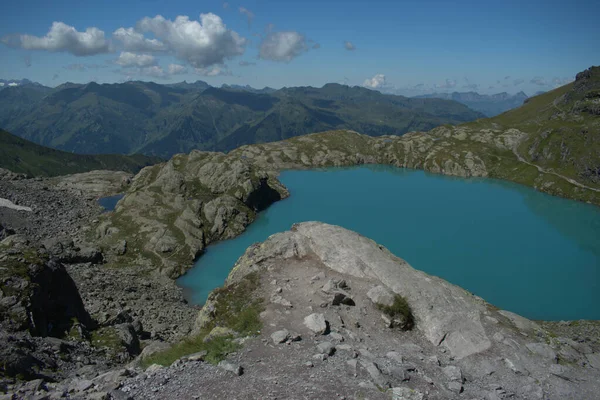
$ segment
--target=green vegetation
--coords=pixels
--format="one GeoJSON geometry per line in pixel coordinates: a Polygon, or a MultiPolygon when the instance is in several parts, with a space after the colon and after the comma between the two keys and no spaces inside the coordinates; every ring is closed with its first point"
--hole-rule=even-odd
{"type": "Polygon", "coordinates": [[[321,88],[303,87],[264,92],[212,88],[205,85],[160,85],[149,82],[131,82],[120,84],[66,84],[53,89],[41,87],[34,90],[27,85],[0,90],[0,126],[28,140],[57,149],[84,154],[129,154],[133,152],[169,157],[177,153],[186,153],[193,149],[214,150],[231,150],[241,145],[275,141],[310,133],[335,129],[352,129],[368,135],[401,134],[411,131],[426,130],[447,123],[454,124],[474,120],[484,116],[455,101],[436,99],[416,99],[384,94],[363,88],[329,84],[321,88]]]}
{"type": "Polygon", "coordinates": [[[170,349],[153,355],[143,360],[144,367],[154,364],[169,365],[181,357],[202,351],[206,351],[205,360],[214,364],[226,358],[228,354],[238,350],[241,346],[235,342],[233,335],[219,336],[205,342],[205,339],[213,329],[217,327],[228,328],[236,332],[239,337],[251,336],[257,334],[263,326],[259,315],[264,309],[262,299],[253,294],[260,284],[260,276],[256,272],[248,275],[239,282],[231,285],[216,289],[209,297],[207,304],[214,303],[214,318],[204,327],[199,335],[182,341],[174,345],[170,349]]]}
{"type": "Polygon", "coordinates": [[[408,303],[405,298],[395,293],[394,297],[394,301],[391,306],[382,304],[377,304],[378,309],[386,314],[391,318],[399,318],[405,321],[404,326],[408,329],[412,329],[414,326],[414,317],[411,309],[408,303]]]}
{"type": "Polygon", "coordinates": [[[122,155],[79,155],[56,150],[41,146],[20,138],[0,129],[0,168],[4,168],[14,172],[26,174],[30,176],[55,176],[97,170],[121,170],[135,173],[145,166],[154,164],[162,160],[158,158],[139,155],[126,156],[122,155]]]}
{"type": "MultiPolygon", "coordinates": [[[[546,93],[530,98],[523,106],[492,118],[468,123],[463,126],[478,130],[483,129],[504,130],[513,128],[529,134],[520,144],[516,151],[526,161],[541,167],[548,171],[568,177],[588,186],[600,189],[600,101],[597,94],[600,90],[600,67],[593,67],[577,75],[576,81],[546,93]]],[[[537,172],[534,167],[519,166],[530,171],[512,171],[507,168],[496,168],[498,177],[512,180],[532,186],[536,186],[537,172]]],[[[579,195],[571,196],[574,187],[558,177],[553,182],[554,188],[548,188],[548,192],[569,197],[580,197],[579,195]]],[[[592,202],[593,199],[582,198],[592,202]]],[[[544,180],[551,179],[547,176],[544,180]]]]}
{"type": "Polygon", "coordinates": [[[106,349],[111,354],[115,355],[123,351],[124,347],[122,341],[113,327],[105,327],[91,332],[91,338],[90,336],[91,343],[94,347],[106,349]]]}

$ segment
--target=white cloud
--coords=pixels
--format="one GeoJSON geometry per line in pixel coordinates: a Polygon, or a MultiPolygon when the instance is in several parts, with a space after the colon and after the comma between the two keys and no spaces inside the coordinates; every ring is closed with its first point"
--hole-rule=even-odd
{"type": "Polygon", "coordinates": [[[344,44],[345,49],[349,51],[353,51],[357,49],[356,48],[355,46],[352,42],[348,41],[345,41],[344,44]]]}
{"type": "Polygon", "coordinates": [[[0,82],[0,87],[6,86],[5,85],[5,83],[4,82],[0,82]]]}
{"type": "Polygon", "coordinates": [[[124,68],[119,70],[113,71],[126,76],[126,80],[131,80],[137,76],[146,76],[156,78],[163,78],[167,77],[167,74],[160,66],[155,65],[151,66],[145,67],[140,67],[124,68]]]}
{"type": "Polygon", "coordinates": [[[141,68],[140,73],[142,75],[150,76],[155,77],[162,78],[166,76],[166,74],[164,70],[159,66],[154,65],[156,66],[152,66],[141,68]]]}
{"type": "Polygon", "coordinates": [[[307,50],[306,39],[302,34],[294,31],[282,31],[278,32],[269,32],[263,40],[260,46],[259,57],[263,59],[274,61],[289,62],[294,58],[298,56],[307,50]]]}
{"type": "Polygon", "coordinates": [[[246,8],[241,6],[240,8],[239,6],[239,12],[247,17],[248,24],[250,27],[254,18],[254,14],[249,10],[246,8]]]}
{"type": "Polygon", "coordinates": [[[166,50],[166,47],[163,43],[156,39],[146,39],[143,34],[137,32],[132,28],[118,28],[113,34],[113,38],[121,42],[124,50],[136,52],[157,52],[166,50]]]}
{"type": "Polygon", "coordinates": [[[206,68],[195,68],[195,73],[204,76],[230,76],[232,75],[231,71],[228,70],[226,66],[222,65],[220,66],[214,66],[206,68]]]}
{"type": "Polygon", "coordinates": [[[147,67],[152,66],[156,64],[156,60],[153,56],[145,54],[137,54],[129,52],[122,52],[118,58],[115,63],[123,67],[147,67]]]}
{"type": "Polygon", "coordinates": [[[376,75],[369,79],[367,79],[363,82],[363,86],[371,88],[380,88],[384,86],[386,86],[386,79],[384,74],[376,74],[376,75]]]}
{"type": "Polygon", "coordinates": [[[168,68],[167,70],[169,75],[178,75],[187,73],[187,69],[182,65],[176,64],[169,64],[168,68]]]}
{"type": "Polygon", "coordinates": [[[109,43],[106,39],[103,31],[94,27],[87,28],[85,32],[79,32],[74,27],[67,25],[62,22],[54,22],[46,36],[40,37],[24,34],[19,34],[3,36],[0,41],[10,47],[20,48],[32,50],[44,50],[54,52],[67,52],[77,56],[86,56],[110,52],[109,43]]]}
{"type": "Polygon", "coordinates": [[[13,87],[18,86],[18,83],[14,82],[10,82],[12,83],[8,83],[8,85],[9,87],[13,87]]]}
{"type": "Polygon", "coordinates": [[[530,83],[540,86],[546,86],[548,85],[544,78],[540,77],[536,77],[532,79],[531,78],[530,83]]]}
{"type": "Polygon", "coordinates": [[[564,78],[555,77],[552,81],[554,87],[559,87],[569,83],[573,81],[573,79],[571,78],[564,78]]]}
{"type": "Polygon", "coordinates": [[[146,17],[137,23],[136,31],[142,33],[151,33],[166,46],[168,51],[180,59],[185,61],[197,68],[203,68],[222,63],[226,60],[244,53],[247,40],[234,31],[228,29],[220,17],[211,13],[200,15],[200,21],[191,20],[186,16],[179,16],[173,21],[166,19],[160,15],[153,18],[146,17]]]}

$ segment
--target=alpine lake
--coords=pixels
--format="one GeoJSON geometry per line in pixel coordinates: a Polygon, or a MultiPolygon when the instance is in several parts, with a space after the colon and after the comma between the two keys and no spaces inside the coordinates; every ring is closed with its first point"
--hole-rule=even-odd
{"type": "Polygon", "coordinates": [[[500,180],[477,178],[463,179],[398,168],[377,165],[347,168],[334,168],[300,171],[283,171],[278,179],[290,189],[291,196],[270,206],[238,237],[209,246],[190,271],[177,281],[192,303],[202,304],[213,289],[222,285],[234,264],[250,245],[266,240],[270,235],[290,229],[295,222],[320,221],[345,227],[372,239],[406,261],[415,268],[440,277],[477,295],[496,306],[536,320],[600,319],[600,207],[547,195],[528,187],[500,180]]]}

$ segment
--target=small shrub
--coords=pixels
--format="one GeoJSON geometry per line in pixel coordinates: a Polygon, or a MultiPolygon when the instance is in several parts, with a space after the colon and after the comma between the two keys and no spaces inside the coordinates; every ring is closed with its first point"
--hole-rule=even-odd
{"type": "Polygon", "coordinates": [[[394,294],[394,303],[390,306],[382,304],[377,304],[377,308],[393,319],[398,319],[404,321],[401,328],[409,330],[414,327],[414,318],[410,306],[404,297],[397,294],[394,294]]]}

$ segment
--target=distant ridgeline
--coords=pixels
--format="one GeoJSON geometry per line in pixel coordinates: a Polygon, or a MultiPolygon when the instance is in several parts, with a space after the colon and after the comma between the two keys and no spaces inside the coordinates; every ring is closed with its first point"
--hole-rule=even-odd
{"type": "Polygon", "coordinates": [[[66,84],[53,88],[27,82],[0,90],[0,126],[18,136],[42,145],[70,152],[85,154],[127,154],[138,153],[167,157],[194,149],[228,151],[241,145],[274,141],[305,134],[334,129],[351,129],[372,136],[392,134],[401,135],[407,132],[428,130],[447,123],[454,124],[472,121],[485,116],[455,101],[436,99],[418,99],[389,95],[359,87],[350,87],[337,84],[328,84],[321,88],[305,87],[257,90],[237,86],[214,88],[201,81],[193,83],[183,83],[164,85],[148,82],[130,82],[119,84],[66,84]]]}
{"type": "Polygon", "coordinates": [[[484,114],[489,117],[495,116],[512,109],[521,106],[528,97],[523,91],[510,96],[507,92],[490,95],[484,95],[474,92],[435,93],[418,96],[415,98],[436,98],[456,101],[484,114]]]}
{"type": "Polygon", "coordinates": [[[141,155],[81,155],[65,152],[41,146],[18,137],[0,129],[0,167],[17,173],[21,173],[31,176],[54,176],[98,170],[116,170],[137,173],[141,168],[163,161],[159,158],[141,155]]]}

